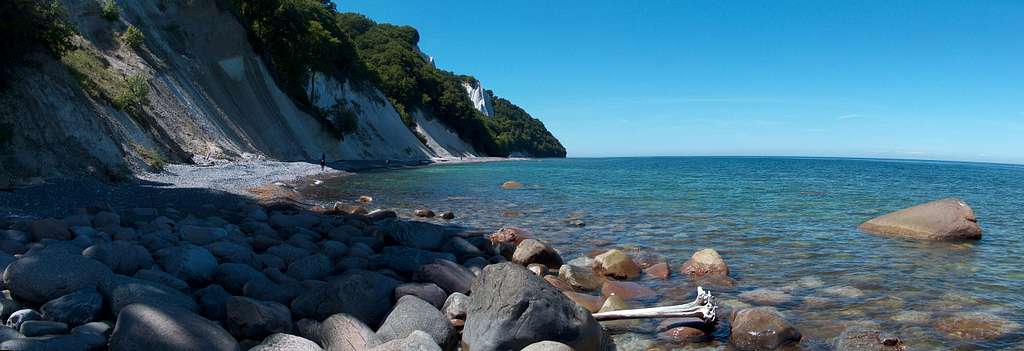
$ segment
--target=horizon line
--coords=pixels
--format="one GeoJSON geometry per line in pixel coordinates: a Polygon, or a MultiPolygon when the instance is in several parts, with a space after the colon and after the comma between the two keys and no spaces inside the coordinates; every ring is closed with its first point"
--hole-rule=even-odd
{"type": "Polygon", "coordinates": [[[1024,161],[1017,163],[1010,162],[969,160],[943,159],[908,158],[892,157],[849,156],[821,156],[799,155],[753,155],[730,154],[726,155],[642,155],[620,156],[566,156],[565,158],[570,159],[574,158],[581,159],[605,159],[628,158],[779,158],[802,159],[834,159],[857,160],[882,161],[928,162],[949,163],[960,163],[1011,166],[1018,167],[1024,167],[1024,161]]]}

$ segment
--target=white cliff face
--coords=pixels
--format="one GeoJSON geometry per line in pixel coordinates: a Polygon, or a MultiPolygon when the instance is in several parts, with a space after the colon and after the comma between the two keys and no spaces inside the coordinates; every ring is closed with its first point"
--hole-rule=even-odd
{"type": "Polygon", "coordinates": [[[432,149],[438,158],[451,158],[474,157],[479,156],[474,148],[462,139],[452,130],[435,118],[428,118],[428,114],[418,109],[413,112],[417,124],[416,131],[425,137],[427,146],[432,149]]]}
{"type": "Polygon", "coordinates": [[[485,91],[480,83],[473,84],[466,82],[462,82],[463,86],[466,90],[475,108],[484,114],[489,117],[493,117],[494,113],[493,109],[491,96],[485,91]]]}

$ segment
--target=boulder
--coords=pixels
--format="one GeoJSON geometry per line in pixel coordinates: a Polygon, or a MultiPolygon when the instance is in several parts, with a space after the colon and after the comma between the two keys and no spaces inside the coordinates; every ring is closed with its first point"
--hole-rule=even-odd
{"type": "Polygon", "coordinates": [[[320,328],[320,335],[322,339],[322,344],[327,351],[362,351],[371,348],[380,344],[381,342],[377,335],[368,327],[358,319],[346,314],[336,314],[323,321],[320,328]]]}
{"type": "Polygon", "coordinates": [[[461,293],[451,293],[446,300],[441,310],[445,314],[448,319],[465,319],[470,300],[468,296],[461,293]]]}
{"type": "Polygon", "coordinates": [[[729,272],[728,266],[715,249],[705,248],[693,254],[690,259],[683,264],[680,269],[681,273],[692,278],[698,278],[706,276],[728,276],[729,272]]]}
{"type": "Polygon", "coordinates": [[[121,217],[115,213],[107,211],[100,211],[93,216],[92,225],[97,228],[101,228],[109,226],[121,226],[121,217]]]}
{"type": "Polygon", "coordinates": [[[660,279],[668,279],[670,272],[669,265],[665,262],[661,262],[652,265],[644,269],[645,274],[660,279]]]}
{"type": "Polygon", "coordinates": [[[226,307],[227,301],[233,296],[221,286],[216,284],[212,284],[195,292],[195,300],[199,305],[201,315],[207,318],[218,321],[224,321],[226,317],[226,307]]]}
{"type": "Polygon", "coordinates": [[[322,343],[321,328],[322,324],[318,321],[306,318],[308,319],[300,319],[294,323],[293,334],[315,342],[318,345],[322,343]]]}
{"type": "Polygon", "coordinates": [[[443,251],[450,253],[454,255],[461,260],[463,260],[474,257],[482,256],[483,252],[473,244],[461,237],[453,236],[442,246],[443,251]]]}
{"type": "Polygon", "coordinates": [[[399,284],[397,280],[378,273],[363,271],[349,271],[339,277],[331,279],[326,285],[305,291],[291,302],[292,312],[299,318],[310,318],[319,320],[338,313],[344,313],[354,316],[370,326],[378,326],[393,305],[390,299],[395,289],[399,284]]]}
{"type": "Polygon", "coordinates": [[[133,304],[144,304],[157,307],[171,307],[194,311],[198,309],[197,304],[188,296],[177,290],[157,283],[141,280],[119,275],[116,275],[101,284],[99,290],[112,314],[116,316],[124,307],[133,304]]]}
{"type": "Polygon", "coordinates": [[[638,277],[641,272],[640,267],[630,257],[620,250],[613,249],[594,257],[593,270],[597,275],[618,279],[632,279],[638,277]]]}
{"type": "Polygon", "coordinates": [[[291,314],[286,306],[276,302],[268,301],[259,301],[244,297],[235,296],[228,299],[226,303],[226,315],[225,324],[230,333],[241,339],[259,339],[271,334],[291,332],[292,322],[291,314]]]}
{"type": "Polygon", "coordinates": [[[45,319],[64,323],[73,327],[93,321],[98,317],[102,310],[103,304],[103,298],[95,288],[86,288],[50,301],[43,305],[40,310],[45,319]]]}
{"type": "Polygon", "coordinates": [[[451,211],[441,212],[440,218],[444,219],[445,220],[451,220],[455,218],[455,214],[451,211]]]}
{"type": "Polygon", "coordinates": [[[760,288],[753,290],[741,293],[737,296],[740,300],[758,305],[765,305],[776,306],[788,303],[792,300],[792,296],[784,292],[780,291],[762,288],[760,288]]]}
{"type": "Polygon", "coordinates": [[[50,335],[34,337],[28,337],[8,340],[0,343],[0,350],[23,351],[47,351],[51,350],[72,351],[87,351],[103,349],[107,341],[106,337],[101,335],[87,334],[77,334],[75,335],[50,335]]]}
{"type": "Polygon", "coordinates": [[[320,280],[328,276],[331,272],[333,268],[332,262],[327,256],[318,254],[310,256],[294,261],[288,266],[287,275],[299,281],[306,280],[320,280]]]}
{"type": "Polygon", "coordinates": [[[657,327],[659,339],[675,344],[684,344],[704,342],[708,341],[711,337],[711,331],[707,325],[702,320],[694,318],[671,318],[661,321],[657,327]]]}
{"type": "Polygon", "coordinates": [[[560,278],[552,275],[549,275],[542,278],[553,287],[557,288],[558,290],[565,291],[574,291],[573,287],[571,286],[560,278]]]}
{"type": "Polygon", "coordinates": [[[20,338],[24,338],[24,335],[22,334],[16,329],[6,326],[0,326],[0,343],[8,340],[20,338]]]}
{"type": "Polygon", "coordinates": [[[738,350],[771,350],[798,343],[802,337],[800,332],[786,321],[784,317],[776,310],[770,307],[756,307],[743,309],[736,312],[732,318],[730,342],[738,350]]]}
{"type": "Polygon", "coordinates": [[[389,246],[383,248],[378,255],[374,256],[373,260],[379,268],[384,268],[391,269],[400,273],[414,273],[420,270],[423,266],[433,263],[437,260],[442,260],[455,261],[455,256],[450,254],[423,250],[404,246],[389,246]]]}
{"type": "Polygon", "coordinates": [[[124,308],[118,316],[115,326],[109,341],[109,351],[134,351],[138,350],[155,351],[238,351],[240,347],[230,334],[215,323],[187,310],[175,308],[158,308],[143,304],[133,304],[124,308]]]}
{"type": "Polygon", "coordinates": [[[310,290],[303,288],[301,284],[297,283],[293,283],[279,284],[267,278],[260,278],[251,280],[245,284],[242,290],[244,296],[263,301],[273,301],[285,304],[291,304],[297,296],[306,292],[316,291],[316,289],[310,290]]]}
{"type": "Polygon", "coordinates": [[[109,267],[95,260],[79,255],[55,254],[24,256],[9,265],[3,275],[5,284],[11,291],[14,296],[31,302],[42,303],[81,289],[96,287],[100,282],[109,277],[112,273],[109,267]]]}
{"type": "Polygon", "coordinates": [[[938,319],[935,323],[936,328],[944,334],[952,338],[966,340],[987,340],[996,339],[1021,330],[1021,324],[1008,319],[988,313],[980,312],[961,312],[938,319]]]}
{"type": "Polygon", "coordinates": [[[394,294],[396,302],[403,296],[409,295],[417,297],[432,304],[436,308],[441,308],[445,302],[448,296],[443,289],[432,283],[406,283],[396,287],[394,294]]]}
{"type": "Polygon", "coordinates": [[[369,349],[371,351],[440,351],[442,350],[434,341],[430,335],[422,331],[414,331],[407,338],[390,341],[369,349]]]}
{"type": "Polygon", "coordinates": [[[559,277],[574,288],[589,291],[599,289],[603,284],[605,280],[604,278],[597,275],[590,266],[584,267],[566,264],[560,267],[558,273],[559,277]]]}
{"type": "Polygon", "coordinates": [[[67,240],[72,239],[72,235],[67,224],[63,221],[52,218],[45,218],[47,219],[35,220],[30,223],[28,231],[34,241],[38,241],[44,239],[67,240]]]}
{"type": "Polygon", "coordinates": [[[376,209],[366,214],[366,217],[371,221],[376,222],[384,220],[398,217],[396,212],[391,210],[376,209]]]}
{"type": "Polygon", "coordinates": [[[224,239],[228,237],[228,233],[224,228],[208,227],[203,227],[191,225],[185,225],[180,228],[181,239],[200,246],[210,244],[224,239]]]}
{"type": "Polygon", "coordinates": [[[542,264],[536,263],[531,263],[526,266],[526,268],[535,274],[542,277],[548,274],[548,267],[542,264]]]}
{"type": "Polygon", "coordinates": [[[251,351],[322,351],[323,349],[315,342],[298,336],[281,333],[276,333],[267,337],[258,345],[248,350],[251,351]]]}
{"type": "Polygon", "coordinates": [[[601,296],[597,296],[579,293],[571,291],[562,291],[566,296],[579,305],[583,307],[592,313],[596,313],[600,310],[604,303],[605,299],[601,296]]]}
{"type": "Polygon", "coordinates": [[[310,251],[290,244],[280,244],[268,248],[265,253],[276,256],[284,260],[287,265],[299,259],[307,257],[312,254],[310,251]]]}
{"type": "Polygon", "coordinates": [[[14,312],[10,315],[6,321],[6,326],[14,329],[19,330],[24,322],[30,321],[41,320],[43,319],[42,315],[36,311],[31,309],[23,309],[14,312]]]}
{"type": "Polygon", "coordinates": [[[127,275],[131,275],[141,269],[148,269],[153,265],[154,261],[150,253],[145,247],[124,241],[112,241],[93,245],[88,247],[82,251],[82,255],[96,260],[110,267],[115,273],[127,275]]]}
{"type": "Polygon", "coordinates": [[[437,260],[432,263],[422,266],[414,275],[414,279],[420,281],[433,283],[442,288],[445,292],[450,293],[458,292],[468,294],[475,276],[470,270],[454,262],[446,260],[437,260]]]}
{"type": "Polygon", "coordinates": [[[432,218],[436,216],[435,212],[429,209],[416,209],[414,212],[414,216],[424,218],[432,218]]]}
{"type": "Polygon", "coordinates": [[[268,223],[272,226],[278,228],[301,228],[310,229],[321,222],[320,216],[310,213],[302,213],[294,215],[289,215],[278,213],[276,213],[269,217],[268,223]]]}
{"type": "Polygon", "coordinates": [[[157,269],[143,269],[138,271],[132,276],[134,278],[160,284],[178,290],[183,291],[189,288],[188,284],[184,281],[170,274],[157,269]]]}
{"type": "Polygon", "coordinates": [[[385,244],[395,244],[419,249],[430,250],[440,250],[445,242],[448,238],[445,228],[442,226],[430,223],[414,221],[389,221],[383,227],[384,238],[385,244]]]}
{"type": "Polygon", "coordinates": [[[429,303],[414,296],[407,295],[398,300],[396,305],[377,332],[377,336],[385,343],[391,341],[406,338],[413,332],[418,330],[425,332],[430,335],[435,343],[445,350],[452,350],[456,345],[456,332],[446,316],[429,303]]]}
{"type": "Polygon", "coordinates": [[[469,309],[463,332],[463,343],[467,349],[476,351],[499,350],[518,350],[536,342],[548,340],[561,342],[577,350],[598,350],[604,346],[604,337],[601,327],[587,310],[573,302],[542,279],[520,266],[510,263],[500,263],[485,267],[482,274],[473,283],[469,309]]]}
{"type": "Polygon", "coordinates": [[[857,228],[871,233],[915,239],[948,241],[953,240],[977,240],[981,238],[982,232],[972,209],[963,201],[957,198],[948,198],[934,201],[904,209],[874,218],[863,223],[857,228]]]}
{"type": "Polygon", "coordinates": [[[10,290],[4,290],[0,295],[0,324],[7,320],[10,315],[15,312],[22,309],[21,304],[14,300],[10,295],[10,290]]]}
{"type": "Polygon", "coordinates": [[[155,253],[157,260],[163,268],[163,270],[191,284],[199,284],[209,281],[218,265],[217,261],[210,251],[202,247],[186,245],[161,249],[155,253]]]}
{"type": "Polygon", "coordinates": [[[859,327],[855,327],[845,330],[837,339],[835,351],[901,351],[906,350],[906,346],[896,337],[885,335],[877,330],[859,327]]]}
{"type": "Polygon", "coordinates": [[[68,325],[64,323],[52,321],[36,320],[31,321],[25,321],[21,326],[19,331],[27,337],[33,337],[45,335],[49,335],[66,334],[69,329],[68,325]]]}
{"type": "Polygon", "coordinates": [[[558,342],[550,341],[541,341],[529,345],[520,351],[575,351],[572,347],[558,342]]]}
{"type": "Polygon", "coordinates": [[[507,258],[511,258],[518,245],[524,240],[530,238],[530,236],[525,229],[507,227],[500,229],[488,237],[491,247],[495,254],[499,254],[507,258]]]}
{"type": "Polygon", "coordinates": [[[220,241],[203,246],[222,262],[233,263],[238,263],[255,266],[256,260],[256,254],[248,247],[237,243],[225,241],[220,241]]]}
{"type": "Polygon", "coordinates": [[[537,263],[542,264],[552,269],[556,269],[562,265],[563,261],[557,251],[539,240],[531,239],[525,239],[518,244],[512,256],[512,262],[526,266],[530,264],[537,263]]]}

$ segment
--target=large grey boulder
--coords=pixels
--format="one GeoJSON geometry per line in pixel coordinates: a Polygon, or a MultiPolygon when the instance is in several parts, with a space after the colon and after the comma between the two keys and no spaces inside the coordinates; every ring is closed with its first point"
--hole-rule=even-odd
{"type": "Polygon", "coordinates": [[[434,341],[430,335],[422,331],[414,331],[406,338],[390,341],[369,349],[369,351],[440,351],[442,350],[434,341]]]}
{"type": "Polygon", "coordinates": [[[48,351],[52,350],[69,351],[85,351],[102,350],[108,340],[105,336],[92,334],[73,334],[71,335],[50,335],[12,339],[0,343],[0,350],[19,351],[48,351]]]}
{"type": "Polygon", "coordinates": [[[93,321],[98,317],[102,310],[103,304],[103,298],[95,288],[86,288],[50,301],[43,305],[40,309],[44,318],[50,320],[65,323],[73,327],[93,321]]]}
{"type": "Polygon", "coordinates": [[[224,228],[204,227],[189,225],[185,225],[180,228],[180,233],[183,240],[202,246],[222,240],[228,237],[228,233],[224,228]]]}
{"type": "Polygon", "coordinates": [[[165,271],[191,284],[203,283],[209,281],[218,264],[216,258],[206,248],[190,245],[177,246],[161,249],[156,252],[157,260],[165,271]]]}
{"type": "Polygon", "coordinates": [[[281,333],[276,333],[265,338],[262,343],[248,350],[250,351],[322,351],[323,349],[316,343],[310,340],[298,336],[281,333]]]}
{"type": "Polygon", "coordinates": [[[252,266],[256,265],[256,254],[248,247],[238,243],[225,241],[221,241],[203,246],[222,262],[240,263],[252,266]]]}
{"type": "Polygon", "coordinates": [[[405,338],[415,331],[420,330],[430,335],[435,343],[445,350],[452,350],[456,345],[456,331],[447,317],[431,304],[414,296],[406,295],[401,298],[377,332],[381,340],[385,342],[405,338]]]}
{"type": "Polygon", "coordinates": [[[184,281],[170,274],[158,269],[140,269],[133,276],[133,278],[161,284],[165,286],[173,288],[177,290],[183,291],[189,288],[188,284],[184,281]]]}
{"type": "Polygon", "coordinates": [[[66,334],[69,329],[68,325],[60,322],[40,320],[35,320],[31,321],[25,321],[21,326],[19,330],[21,333],[27,337],[31,337],[47,335],[51,335],[66,334]]]}
{"type": "Polygon", "coordinates": [[[271,255],[279,257],[287,264],[289,264],[299,259],[309,256],[311,253],[309,250],[286,243],[273,246],[267,249],[265,253],[271,255]]]}
{"type": "Polygon", "coordinates": [[[370,326],[378,326],[392,307],[391,297],[395,289],[400,283],[396,280],[378,273],[365,271],[350,271],[330,281],[326,285],[309,290],[296,297],[291,303],[292,311],[298,318],[310,318],[320,320],[338,313],[344,313],[354,316],[370,326]]]}
{"type": "Polygon", "coordinates": [[[522,351],[575,351],[567,345],[558,342],[550,341],[542,341],[535,343],[531,344],[521,350],[522,351]]]}
{"type": "Polygon", "coordinates": [[[525,268],[509,262],[486,266],[482,273],[473,283],[469,308],[463,332],[463,344],[469,349],[475,351],[500,350],[519,350],[533,343],[547,340],[560,342],[579,350],[598,350],[604,348],[604,337],[601,327],[588,311],[567,298],[558,290],[525,268]]]}
{"type": "Polygon", "coordinates": [[[117,315],[126,306],[140,303],[160,307],[165,306],[179,308],[195,312],[199,307],[190,297],[177,290],[157,283],[141,280],[119,275],[115,275],[100,285],[100,292],[104,297],[112,315],[117,315]]]}
{"type": "Polygon", "coordinates": [[[436,260],[435,262],[422,266],[414,275],[414,279],[420,281],[433,283],[442,288],[446,292],[450,294],[456,292],[467,294],[470,292],[472,282],[476,277],[469,269],[454,262],[446,260],[436,260]]]}
{"type": "Polygon", "coordinates": [[[287,307],[277,302],[265,301],[259,301],[244,297],[235,296],[228,299],[226,303],[226,327],[232,334],[242,339],[259,339],[274,333],[284,333],[291,332],[292,326],[291,314],[287,307]]]}
{"type": "Polygon", "coordinates": [[[784,317],[775,309],[771,307],[744,308],[735,313],[732,320],[730,341],[737,350],[771,350],[798,343],[802,337],[800,332],[786,321],[784,317]]]}
{"type": "Polygon", "coordinates": [[[223,263],[216,267],[212,276],[212,280],[234,294],[241,294],[246,283],[258,279],[266,279],[264,273],[244,264],[236,263],[223,263]]]}
{"type": "Polygon", "coordinates": [[[113,241],[92,245],[82,251],[82,255],[96,260],[103,263],[112,269],[116,273],[120,274],[131,275],[141,269],[148,269],[153,265],[154,261],[148,250],[142,246],[123,241],[113,241]]]}
{"type": "Polygon", "coordinates": [[[362,351],[380,344],[381,342],[379,338],[371,329],[358,319],[350,315],[340,313],[332,316],[323,321],[321,325],[319,334],[322,340],[322,344],[327,351],[362,351]]]}
{"type": "Polygon", "coordinates": [[[213,284],[195,292],[195,300],[198,304],[200,308],[200,312],[203,316],[213,320],[222,321],[226,319],[226,307],[228,299],[232,298],[232,295],[225,290],[221,285],[213,284]]]}
{"type": "Polygon", "coordinates": [[[915,239],[948,241],[955,240],[977,240],[981,238],[982,232],[972,209],[963,201],[957,198],[948,198],[934,201],[904,209],[874,218],[860,225],[859,229],[872,233],[915,239]]]}
{"type": "Polygon", "coordinates": [[[470,301],[468,296],[461,293],[451,293],[445,301],[441,309],[441,311],[445,313],[446,317],[450,319],[456,319],[465,320],[470,301]]]}
{"type": "Polygon", "coordinates": [[[236,351],[241,349],[229,333],[215,323],[187,310],[175,308],[158,308],[142,304],[135,304],[125,307],[119,314],[109,342],[109,350],[114,351],[236,351]]]}
{"type": "Polygon", "coordinates": [[[78,255],[56,254],[40,254],[42,255],[25,256],[10,264],[4,273],[4,283],[11,291],[14,296],[34,303],[44,303],[55,298],[86,288],[96,287],[99,283],[112,275],[110,268],[95,260],[78,255]]]}

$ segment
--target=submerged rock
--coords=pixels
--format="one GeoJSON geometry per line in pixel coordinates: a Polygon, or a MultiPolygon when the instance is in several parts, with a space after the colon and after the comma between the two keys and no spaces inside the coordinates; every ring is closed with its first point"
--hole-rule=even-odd
{"type": "Polygon", "coordinates": [[[619,250],[613,249],[594,257],[593,270],[597,275],[619,279],[632,279],[640,276],[641,268],[633,260],[630,256],[619,250]]]}
{"type": "Polygon", "coordinates": [[[977,240],[981,238],[982,232],[972,209],[964,202],[957,198],[948,198],[934,201],[904,209],[874,218],[862,224],[857,228],[871,233],[895,236],[914,239],[933,240],[977,240]]]}
{"type": "Polygon", "coordinates": [[[533,239],[525,239],[518,244],[512,256],[512,261],[523,266],[536,263],[541,264],[553,269],[560,267],[563,262],[561,257],[556,250],[541,241],[533,239]]]}
{"type": "Polygon", "coordinates": [[[979,312],[964,312],[955,314],[939,319],[936,323],[936,327],[939,331],[948,336],[956,339],[979,340],[986,340],[995,339],[1017,331],[1021,329],[1021,325],[1016,322],[992,314],[979,312]]]}
{"type": "Polygon", "coordinates": [[[502,183],[501,188],[507,190],[521,189],[523,186],[523,184],[517,181],[510,181],[512,180],[502,183]]]}
{"type": "Polygon", "coordinates": [[[502,263],[488,266],[473,284],[469,310],[463,331],[463,343],[466,349],[477,351],[500,350],[519,350],[533,343],[546,340],[561,342],[577,350],[597,350],[603,348],[604,340],[602,329],[587,310],[571,301],[560,292],[521,266],[510,263],[502,263]]]}
{"type": "Polygon", "coordinates": [[[646,286],[637,283],[616,281],[609,280],[604,283],[602,287],[602,293],[605,297],[614,294],[624,299],[638,299],[651,298],[657,296],[657,292],[646,286]]]}
{"type": "Polygon", "coordinates": [[[906,346],[896,337],[884,335],[880,331],[859,327],[853,327],[843,332],[838,338],[835,351],[899,351],[906,350],[906,346]]]}
{"type": "Polygon", "coordinates": [[[738,298],[744,301],[760,305],[767,305],[776,306],[788,303],[792,300],[792,296],[784,292],[770,289],[760,288],[738,294],[738,298]]]}
{"type": "Polygon", "coordinates": [[[786,321],[784,317],[776,310],[770,307],[758,307],[738,310],[732,320],[730,342],[739,350],[770,350],[797,343],[802,337],[800,332],[786,321]]]}

